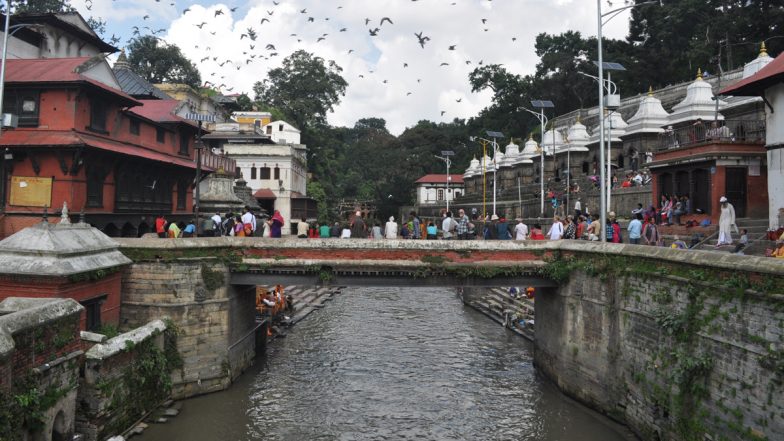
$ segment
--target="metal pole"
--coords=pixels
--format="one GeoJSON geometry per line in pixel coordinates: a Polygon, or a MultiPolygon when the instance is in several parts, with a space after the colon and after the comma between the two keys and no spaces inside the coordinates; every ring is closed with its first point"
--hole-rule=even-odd
{"type": "Polygon", "coordinates": [[[600,185],[600,237],[602,242],[606,241],[606,217],[607,213],[606,200],[606,189],[604,185],[605,179],[604,162],[605,164],[604,139],[604,101],[603,66],[602,43],[602,25],[601,0],[597,0],[597,17],[598,29],[597,33],[598,65],[599,80],[598,84],[599,94],[599,98],[600,143],[600,178],[599,182],[603,184],[600,185]]]}
{"type": "Polygon", "coordinates": [[[607,211],[612,211],[611,204],[612,180],[611,158],[612,136],[612,123],[611,116],[614,111],[609,111],[607,120],[608,124],[607,135],[607,154],[606,158],[607,164],[607,203],[606,207],[607,211]]]}
{"type": "Polygon", "coordinates": [[[449,212],[449,200],[450,196],[449,189],[449,185],[450,179],[451,177],[449,173],[450,171],[450,161],[448,156],[447,155],[446,160],[447,175],[446,180],[446,211],[449,212]]]}
{"type": "Polygon", "coordinates": [[[493,160],[493,168],[494,166],[493,173],[493,214],[497,216],[496,205],[496,174],[497,166],[496,162],[497,152],[496,140],[497,139],[493,138],[493,151],[494,155],[493,160]]]}
{"type": "Polygon", "coordinates": [[[487,156],[486,153],[486,146],[487,142],[483,140],[481,141],[483,148],[483,157],[482,161],[483,165],[482,169],[483,185],[483,222],[486,218],[486,161],[487,156]]]}
{"type": "Polygon", "coordinates": [[[545,126],[544,121],[544,116],[543,107],[540,110],[541,137],[540,150],[540,177],[539,175],[540,183],[540,203],[541,207],[540,218],[545,218],[544,191],[544,134],[545,126]]]}
{"type": "Polygon", "coordinates": [[[571,172],[570,165],[570,146],[567,146],[567,183],[566,202],[565,213],[568,213],[570,209],[570,194],[571,190],[570,183],[570,176],[571,172]]]}
{"type": "MultiPolygon", "coordinates": [[[[6,0],[6,6],[5,23],[3,41],[2,58],[0,61],[0,120],[4,119],[3,116],[4,86],[6,66],[7,56],[7,47],[10,30],[11,0],[6,0]]],[[[2,133],[2,121],[0,121],[0,136],[2,133]]]]}
{"type": "Polygon", "coordinates": [[[197,138],[198,145],[195,146],[197,155],[196,182],[194,195],[195,193],[194,209],[196,221],[196,232],[197,238],[201,231],[201,223],[199,217],[200,199],[200,195],[201,165],[201,151],[202,147],[201,143],[202,129],[202,121],[198,121],[198,140],[197,138]]]}
{"type": "Polygon", "coordinates": [[[518,185],[518,201],[520,208],[520,216],[522,219],[523,215],[523,210],[521,196],[521,178],[518,173],[517,179],[518,185]]]}

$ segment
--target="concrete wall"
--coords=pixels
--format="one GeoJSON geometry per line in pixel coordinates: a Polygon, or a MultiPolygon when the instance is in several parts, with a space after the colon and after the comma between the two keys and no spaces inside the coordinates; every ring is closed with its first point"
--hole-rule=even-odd
{"type": "Polygon", "coordinates": [[[538,293],[536,300],[536,326],[535,359],[538,368],[557,383],[564,392],[628,425],[645,440],[744,439],[784,439],[784,405],[782,379],[784,329],[782,325],[784,304],[783,265],[773,259],[753,258],[702,252],[600,244],[589,255],[562,248],[563,255],[575,258],[568,267],[561,261],[562,269],[570,270],[569,279],[557,290],[538,293]]]}
{"type": "Polygon", "coordinates": [[[775,110],[775,113],[766,108],[766,122],[767,132],[766,136],[768,175],[769,215],[769,228],[776,228],[784,225],[784,154],[782,150],[784,146],[784,84],[779,84],[766,90],[766,96],[775,110]]]}
{"type": "Polygon", "coordinates": [[[233,378],[250,365],[255,343],[253,331],[255,324],[251,318],[256,304],[253,292],[235,287],[228,287],[229,272],[225,265],[216,261],[203,258],[196,261],[189,261],[165,263],[138,263],[129,267],[124,274],[121,324],[123,328],[137,327],[159,317],[168,317],[179,327],[177,346],[184,363],[183,367],[173,373],[173,397],[180,398],[221,390],[229,386],[233,378]]]}

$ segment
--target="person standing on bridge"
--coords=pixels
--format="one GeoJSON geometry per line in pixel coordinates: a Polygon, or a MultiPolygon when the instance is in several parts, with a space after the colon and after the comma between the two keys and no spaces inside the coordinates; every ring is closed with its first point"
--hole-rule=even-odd
{"type": "Polygon", "coordinates": [[[394,216],[390,216],[389,220],[385,225],[385,230],[384,237],[387,239],[397,239],[398,225],[395,221],[394,216]]]}
{"type": "Polygon", "coordinates": [[[411,211],[410,213],[412,226],[410,230],[410,237],[413,239],[419,239],[422,237],[421,233],[420,220],[417,216],[415,211],[411,211]]]}
{"type": "Polygon", "coordinates": [[[527,225],[523,222],[522,218],[517,218],[517,223],[514,229],[515,235],[515,240],[522,241],[526,240],[528,233],[528,229],[527,225]]]}
{"type": "Polygon", "coordinates": [[[468,235],[469,225],[470,221],[464,210],[465,209],[459,209],[457,222],[456,223],[456,232],[459,240],[468,240],[468,235]]]}
{"type": "Polygon", "coordinates": [[[360,211],[357,211],[353,220],[350,227],[351,233],[351,237],[356,238],[367,238],[367,226],[362,218],[360,211]]]}
{"type": "Polygon", "coordinates": [[[554,218],[552,226],[548,232],[548,236],[550,240],[560,240],[562,237],[564,232],[563,225],[560,220],[560,217],[556,215],[554,218]]]}
{"type": "Polygon", "coordinates": [[[167,234],[166,233],[166,220],[164,215],[160,214],[156,219],[155,223],[156,227],[156,234],[157,232],[159,238],[166,238],[167,234]]]}
{"type": "Polygon", "coordinates": [[[456,223],[452,217],[452,213],[449,211],[447,211],[442,223],[442,233],[443,231],[442,238],[445,240],[451,240],[453,237],[453,232],[456,228],[456,223]]]}
{"type": "Polygon", "coordinates": [[[271,232],[271,238],[280,238],[283,225],[284,225],[284,219],[281,214],[279,210],[275,210],[273,215],[268,222],[270,226],[271,232]]]}
{"type": "Polygon", "coordinates": [[[250,233],[248,235],[246,230],[246,236],[252,236],[255,234],[257,225],[255,216],[252,212],[249,206],[246,205],[244,208],[242,217],[241,217],[243,224],[250,225],[250,233]]]}

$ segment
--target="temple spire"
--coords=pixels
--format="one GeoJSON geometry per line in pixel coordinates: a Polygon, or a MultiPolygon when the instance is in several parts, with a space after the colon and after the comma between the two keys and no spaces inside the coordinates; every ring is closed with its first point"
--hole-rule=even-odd
{"type": "Polygon", "coordinates": [[[700,81],[703,80],[703,76],[702,73],[701,68],[698,68],[696,80],[700,81]]]}
{"type": "Polygon", "coordinates": [[[758,56],[759,57],[767,57],[769,56],[767,52],[766,46],[764,41],[761,43],[760,52],[758,56]]]}

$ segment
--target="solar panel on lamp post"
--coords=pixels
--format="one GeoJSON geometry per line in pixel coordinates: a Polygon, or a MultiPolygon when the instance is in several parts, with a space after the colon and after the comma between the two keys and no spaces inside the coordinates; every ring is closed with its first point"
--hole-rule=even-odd
{"type": "MultiPolygon", "coordinates": [[[[611,118],[612,112],[620,106],[620,96],[618,93],[618,88],[616,84],[612,82],[611,75],[611,71],[627,71],[620,63],[612,62],[602,62],[602,69],[608,71],[608,76],[605,88],[607,95],[605,106],[609,111],[607,118],[610,125],[607,136],[606,177],[605,185],[607,186],[606,203],[606,211],[612,211],[611,204],[612,174],[611,156],[612,140],[612,123],[611,118]]],[[[594,62],[595,65],[599,66],[598,62],[594,62]]]]}
{"type": "Polygon", "coordinates": [[[532,100],[531,103],[532,107],[540,109],[541,138],[540,149],[540,206],[541,212],[539,217],[543,218],[545,217],[544,198],[544,147],[545,149],[544,140],[546,119],[544,113],[544,108],[554,108],[552,101],[546,100],[532,100]]]}

